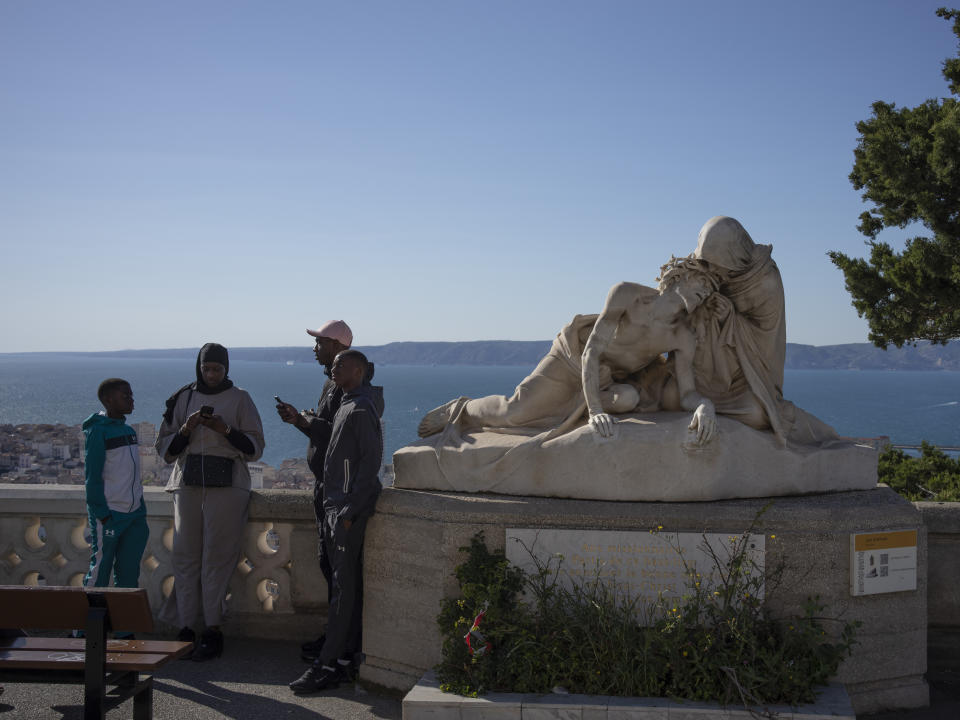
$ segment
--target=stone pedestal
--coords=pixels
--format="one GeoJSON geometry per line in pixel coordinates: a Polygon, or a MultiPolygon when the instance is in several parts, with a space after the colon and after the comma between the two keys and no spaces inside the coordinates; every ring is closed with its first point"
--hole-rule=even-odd
{"type": "Polygon", "coordinates": [[[801,614],[805,598],[819,594],[830,616],[863,622],[853,656],[842,665],[836,680],[845,685],[857,713],[926,706],[930,699],[925,681],[927,638],[927,533],[917,509],[887,488],[800,497],[673,503],[611,502],[385,489],[367,531],[365,556],[364,650],[367,660],[360,673],[365,681],[407,692],[440,658],[440,635],[435,621],[442,599],[458,592],[453,570],[465,556],[459,551],[477,531],[483,530],[489,547],[503,548],[506,528],[556,528],[604,530],[647,530],[661,525],[665,531],[739,533],[747,529],[761,508],[771,503],[755,531],[765,533],[768,569],[783,561],[787,568],[780,588],[767,587],[767,603],[777,614],[801,614]],[[918,534],[917,590],[855,597],[850,594],[850,534],[884,530],[916,530],[918,534]]]}

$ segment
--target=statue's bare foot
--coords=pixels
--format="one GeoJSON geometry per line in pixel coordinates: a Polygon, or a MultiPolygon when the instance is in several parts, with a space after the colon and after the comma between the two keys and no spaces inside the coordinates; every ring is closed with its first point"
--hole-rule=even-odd
{"type": "Polygon", "coordinates": [[[441,432],[446,425],[453,419],[453,412],[465,398],[456,398],[441,406],[427,413],[418,425],[418,435],[423,438],[441,432]]]}

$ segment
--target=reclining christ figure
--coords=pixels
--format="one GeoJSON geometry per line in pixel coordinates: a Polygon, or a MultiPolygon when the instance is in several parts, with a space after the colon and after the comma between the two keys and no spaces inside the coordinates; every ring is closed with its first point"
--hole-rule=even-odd
{"type": "Polygon", "coordinates": [[[714,404],[696,390],[693,367],[697,339],[689,317],[718,287],[718,279],[694,258],[673,259],[661,269],[658,289],[627,282],[616,284],[609,293],[603,310],[599,315],[578,315],[559,332],[549,352],[510,397],[495,395],[476,399],[458,398],[429,412],[419,424],[418,433],[423,438],[440,432],[451,422],[462,431],[485,429],[508,431],[515,428],[556,429],[562,432],[572,428],[588,410],[590,426],[604,438],[614,433],[614,414],[664,409],[694,411],[690,426],[701,445],[711,440],[716,426],[714,404]],[[664,382],[670,373],[674,381],[657,383],[664,391],[657,393],[653,407],[643,388],[646,378],[660,376],[664,382]]]}

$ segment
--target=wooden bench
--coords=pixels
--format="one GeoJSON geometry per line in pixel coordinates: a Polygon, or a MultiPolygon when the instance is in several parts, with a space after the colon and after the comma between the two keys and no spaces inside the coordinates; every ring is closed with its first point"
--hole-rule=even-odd
{"type": "Polygon", "coordinates": [[[194,644],[181,642],[133,640],[107,640],[107,633],[112,630],[136,633],[153,632],[153,620],[145,589],[18,586],[0,586],[0,627],[7,629],[50,630],[84,630],[85,638],[12,637],[0,639],[0,682],[77,683],[84,685],[84,719],[105,719],[108,686],[114,686],[109,696],[112,705],[133,697],[135,720],[152,719],[152,676],[140,677],[140,673],[151,673],[166,663],[189,652],[194,644]]]}

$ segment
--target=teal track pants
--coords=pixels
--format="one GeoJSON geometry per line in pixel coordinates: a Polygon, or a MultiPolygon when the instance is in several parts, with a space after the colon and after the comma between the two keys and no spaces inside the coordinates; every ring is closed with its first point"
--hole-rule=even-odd
{"type": "Polygon", "coordinates": [[[88,517],[91,530],[91,556],[90,567],[84,579],[84,587],[102,587],[109,586],[112,571],[115,586],[134,588],[138,586],[141,561],[149,534],[145,514],[128,514],[113,512],[105,524],[93,516],[88,517]]]}

